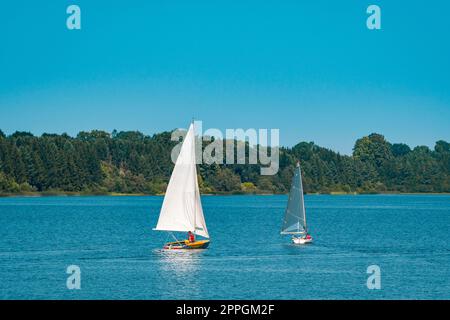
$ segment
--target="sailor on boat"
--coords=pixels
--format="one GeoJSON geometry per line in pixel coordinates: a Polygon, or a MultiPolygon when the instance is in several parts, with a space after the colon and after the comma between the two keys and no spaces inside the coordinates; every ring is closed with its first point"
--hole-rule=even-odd
{"type": "Polygon", "coordinates": [[[188,233],[188,240],[190,243],[194,243],[195,241],[195,236],[190,230],[188,233]]]}

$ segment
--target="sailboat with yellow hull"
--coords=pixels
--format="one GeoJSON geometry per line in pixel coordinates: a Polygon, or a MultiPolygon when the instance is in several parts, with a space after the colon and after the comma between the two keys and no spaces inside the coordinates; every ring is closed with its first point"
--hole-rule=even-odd
{"type": "Polygon", "coordinates": [[[163,248],[168,250],[175,249],[204,249],[208,247],[210,242],[202,207],[198,183],[195,152],[195,132],[194,123],[192,123],[185,137],[165,194],[158,222],[154,230],[170,232],[176,241],[166,243],[163,248]],[[174,232],[188,232],[206,239],[201,240],[178,240],[175,236],[174,232]]]}

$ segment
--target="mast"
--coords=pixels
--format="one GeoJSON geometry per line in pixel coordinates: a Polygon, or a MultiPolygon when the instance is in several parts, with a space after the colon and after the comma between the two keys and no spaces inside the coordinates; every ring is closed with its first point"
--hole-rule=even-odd
{"type": "MultiPolygon", "coordinates": [[[[199,196],[197,194],[197,188],[198,186],[196,160],[195,133],[195,121],[193,116],[192,119],[191,125],[193,129],[193,133],[192,138],[193,139],[192,144],[192,150],[194,157],[194,167],[195,179],[193,179],[194,186],[193,187],[196,193],[195,197],[199,196]]],[[[195,235],[196,227],[196,219],[197,213],[196,206],[194,206],[194,230],[192,231],[195,235]]]]}
{"type": "Polygon", "coordinates": [[[302,173],[300,165],[300,160],[299,162],[298,160],[297,165],[299,172],[300,185],[302,204],[303,221],[304,223],[303,227],[304,229],[306,234],[308,233],[307,230],[306,215],[306,211],[304,203],[303,182],[302,184],[302,173]]]}

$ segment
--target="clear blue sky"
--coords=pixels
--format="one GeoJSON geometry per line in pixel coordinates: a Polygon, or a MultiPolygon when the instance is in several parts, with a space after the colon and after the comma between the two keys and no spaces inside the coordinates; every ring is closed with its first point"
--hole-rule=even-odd
{"type": "Polygon", "coordinates": [[[450,140],[450,24],[447,17],[450,11],[450,1],[382,1],[378,0],[318,1],[165,1],[19,0],[3,2],[0,7],[0,129],[9,134],[17,130],[30,131],[35,134],[50,132],[75,134],[82,130],[139,130],[147,134],[186,126],[193,116],[204,121],[204,127],[231,128],[280,128],[281,145],[292,146],[301,141],[310,141],[343,153],[350,153],[355,139],[373,132],[383,133],[389,141],[434,147],[436,139],[450,140]],[[366,9],[369,4],[379,4],[382,10],[382,31],[369,31],[366,27],[366,9]],[[77,3],[82,9],[82,31],[66,30],[66,6],[77,3]]]}

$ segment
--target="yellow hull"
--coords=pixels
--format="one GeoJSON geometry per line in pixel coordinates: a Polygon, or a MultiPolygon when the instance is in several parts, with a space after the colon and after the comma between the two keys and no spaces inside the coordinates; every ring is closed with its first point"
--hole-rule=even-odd
{"type": "Polygon", "coordinates": [[[171,242],[164,245],[164,249],[169,249],[167,250],[176,249],[205,249],[209,246],[210,240],[203,240],[192,242],[187,241],[189,240],[183,240],[185,241],[171,242]]]}

